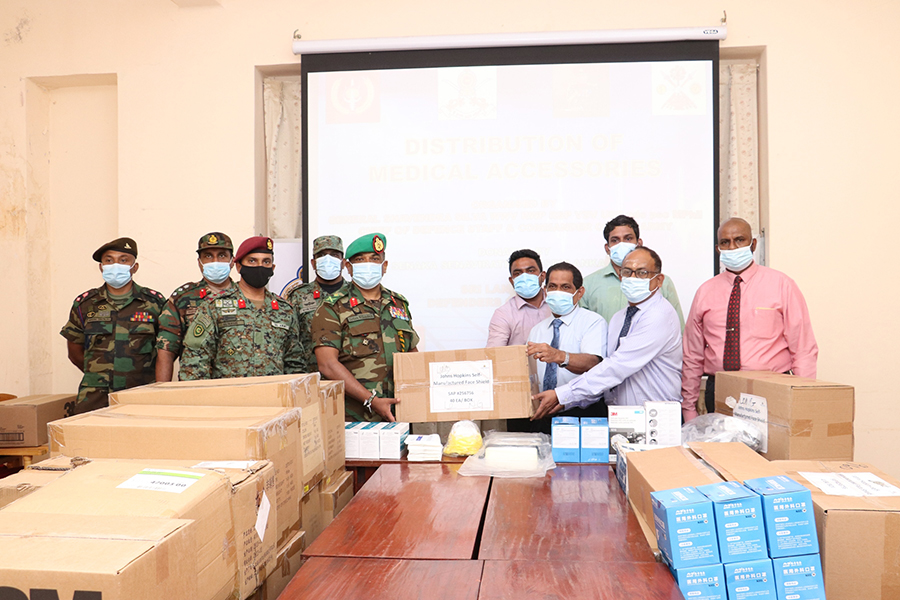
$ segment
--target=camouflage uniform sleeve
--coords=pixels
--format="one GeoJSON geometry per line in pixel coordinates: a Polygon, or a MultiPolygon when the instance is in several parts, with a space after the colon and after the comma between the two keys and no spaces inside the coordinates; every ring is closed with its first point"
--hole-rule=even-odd
{"type": "Polygon", "coordinates": [[[411,310],[410,312],[408,300],[406,304],[407,313],[409,317],[409,324],[412,331],[412,339],[410,347],[407,351],[410,351],[416,349],[420,339],[416,331],[415,331],[412,319],[411,310]]]}
{"type": "Polygon", "coordinates": [[[191,323],[190,329],[185,333],[184,346],[179,373],[179,380],[188,380],[213,379],[213,364],[215,360],[217,345],[217,333],[215,316],[213,312],[214,304],[209,301],[201,305],[191,323]]]}
{"type": "Polygon", "coordinates": [[[180,314],[176,306],[174,295],[166,303],[158,319],[159,325],[159,330],[156,342],[156,348],[169,351],[180,355],[182,348],[183,326],[180,314]]]}
{"type": "Polygon", "coordinates": [[[313,317],[311,325],[311,337],[314,348],[322,346],[331,347],[340,351],[342,347],[341,340],[341,324],[336,309],[333,305],[324,302],[316,311],[313,317]]]}
{"type": "Polygon", "coordinates": [[[300,373],[304,373],[308,368],[305,349],[300,340],[300,336],[298,320],[295,313],[291,310],[291,327],[285,339],[284,356],[284,370],[286,374],[300,373]]]}
{"type": "Polygon", "coordinates": [[[82,310],[79,302],[76,300],[71,308],[69,318],[65,325],[61,329],[60,333],[67,341],[78,344],[83,346],[85,341],[82,310]]]}

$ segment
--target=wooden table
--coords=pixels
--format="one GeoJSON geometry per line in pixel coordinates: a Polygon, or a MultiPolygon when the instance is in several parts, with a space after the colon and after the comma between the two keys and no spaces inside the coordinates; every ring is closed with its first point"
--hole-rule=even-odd
{"type": "Polygon", "coordinates": [[[482,561],[407,560],[322,557],[314,557],[307,560],[279,597],[282,600],[405,600],[425,599],[456,600],[477,600],[483,565],[482,561]]]}
{"type": "Polygon", "coordinates": [[[367,480],[373,476],[379,467],[385,464],[458,464],[464,462],[467,457],[452,457],[444,456],[441,460],[435,461],[409,462],[405,456],[400,459],[349,459],[345,461],[345,468],[354,474],[354,494],[358,493],[367,480]]]}
{"type": "Polygon", "coordinates": [[[611,469],[604,465],[579,466],[558,464],[545,478],[513,479],[495,478],[493,482],[478,557],[487,560],[549,560],[606,562],[611,561],[656,562],[642,531],[611,469]]]}
{"type": "Polygon", "coordinates": [[[460,477],[457,472],[460,464],[430,464],[400,463],[383,465],[362,489],[306,551],[303,556],[325,556],[424,559],[473,559],[476,551],[476,543],[491,480],[486,477],[460,477]]]}

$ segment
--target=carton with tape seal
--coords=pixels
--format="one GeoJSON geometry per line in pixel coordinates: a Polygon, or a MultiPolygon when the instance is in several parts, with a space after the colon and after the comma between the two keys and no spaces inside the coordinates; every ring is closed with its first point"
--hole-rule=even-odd
{"type": "Polygon", "coordinates": [[[754,371],[717,372],[715,384],[716,411],[726,415],[732,415],[749,421],[758,426],[763,434],[762,455],[770,460],[793,459],[852,460],[854,447],[853,423],[854,419],[854,388],[849,386],[777,373],[754,371]]]}
{"type": "Polygon", "coordinates": [[[825,600],[824,582],[819,553],[801,556],[773,559],[773,566],[778,600],[825,600]]]}
{"type": "Polygon", "coordinates": [[[748,480],[744,482],[745,486],[762,496],[763,513],[765,520],[769,554],[772,558],[801,555],[819,552],[819,548],[811,493],[809,489],[787,476],[781,475],[748,480]]]}
{"type": "Polygon", "coordinates": [[[609,445],[609,429],[607,417],[583,417],[581,420],[581,443],[580,462],[585,463],[608,463],[610,450],[609,445]]]}
{"type": "Polygon", "coordinates": [[[564,417],[553,417],[551,420],[551,433],[552,457],[555,462],[579,462],[580,458],[580,423],[578,417],[564,417]]]}
{"type": "Polygon", "coordinates": [[[250,596],[250,600],[276,600],[298,571],[303,561],[302,552],[306,547],[306,532],[301,530],[294,535],[291,539],[280,547],[277,552],[275,566],[262,585],[250,596]]]}
{"type": "Polygon", "coordinates": [[[395,395],[401,401],[396,406],[396,420],[412,423],[515,418],[529,418],[534,410],[532,395],[539,391],[534,359],[526,356],[526,346],[507,346],[480,349],[403,353],[394,353],[395,395]]]}
{"type": "Polygon", "coordinates": [[[322,416],[322,428],[325,475],[323,479],[326,485],[330,484],[334,476],[343,472],[345,461],[345,434],[344,381],[320,381],[319,386],[320,411],[322,416]]]}
{"type": "Polygon", "coordinates": [[[0,447],[34,447],[43,445],[48,442],[47,433],[47,424],[65,416],[65,404],[74,403],[76,396],[59,393],[58,395],[35,395],[12,399],[0,402],[0,447]]]}
{"type": "Polygon", "coordinates": [[[52,471],[26,469],[14,474],[0,479],[0,508],[30,494],[62,476],[65,472],[64,470],[52,471]]]}
{"type": "Polygon", "coordinates": [[[737,482],[730,481],[721,483],[698,486],[698,490],[713,502],[721,561],[723,563],[768,559],[766,533],[760,496],[737,482]]]}
{"type": "Polygon", "coordinates": [[[724,565],[727,591],[729,600],[777,600],[772,560],[768,559],[761,560],[737,562],[724,565]]]}
{"type": "Polygon", "coordinates": [[[683,487],[670,490],[657,491],[651,493],[658,546],[670,568],[675,569],[720,563],[712,501],[692,487],[683,487]]]}
{"type": "Polygon", "coordinates": [[[683,596],[690,600],[727,600],[727,595],[723,568],[722,564],[709,565],[676,569],[672,571],[683,596]]]}

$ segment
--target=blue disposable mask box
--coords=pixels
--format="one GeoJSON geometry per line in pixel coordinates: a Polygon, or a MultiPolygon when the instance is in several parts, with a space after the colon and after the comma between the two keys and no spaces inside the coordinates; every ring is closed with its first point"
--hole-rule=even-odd
{"type": "Polygon", "coordinates": [[[580,425],[578,417],[553,417],[551,423],[552,452],[553,460],[558,463],[567,462],[579,462],[580,458],[580,425]]]}
{"type": "Polygon", "coordinates": [[[720,562],[715,526],[712,502],[693,487],[683,487],[664,491],[652,492],[651,499],[655,526],[659,548],[671,569],[708,565],[720,562]]]}
{"type": "Polygon", "coordinates": [[[609,463],[609,427],[607,418],[591,417],[583,417],[581,420],[581,439],[580,462],[585,463],[609,463]]]}
{"type": "Polygon", "coordinates": [[[761,499],[759,495],[737,482],[728,481],[719,483],[697,486],[698,490],[712,501],[715,518],[721,562],[726,563],[759,560],[768,558],[766,534],[761,499]]]}
{"type": "Polygon", "coordinates": [[[819,548],[811,492],[807,488],[788,477],[779,475],[744,481],[744,485],[762,496],[763,511],[770,558],[774,558],[819,553],[819,548]]]}
{"type": "Polygon", "coordinates": [[[723,564],[710,565],[677,569],[672,571],[684,598],[691,600],[727,600],[723,564]]]}
{"type": "Polygon", "coordinates": [[[729,600],[777,600],[772,560],[766,558],[765,560],[738,562],[724,565],[727,591],[729,600]]]}
{"type": "Polygon", "coordinates": [[[825,600],[824,584],[819,553],[807,555],[773,559],[773,566],[778,600],[825,600]]]}

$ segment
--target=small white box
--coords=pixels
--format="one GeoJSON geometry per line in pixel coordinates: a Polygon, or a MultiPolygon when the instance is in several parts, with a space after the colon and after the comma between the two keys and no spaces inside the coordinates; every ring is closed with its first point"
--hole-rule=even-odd
{"type": "Polygon", "coordinates": [[[380,431],[388,423],[380,422],[371,422],[363,424],[359,431],[359,459],[366,460],[378,460],[380,457],[380,431]]]}
{"type": "Polygon", "coordinates": [[[645,442],[646,426],[644,406],[608,406],[608,420],[610,440],[610,463],[616,463],[616,451],[614,445],[617,436],[623,436],[625,440],[618,440],[622,443],[640,444],[645,442]]]}
{"type": "Polygon", "coordinates": [[[359,430],[367,423],[353,422],[349,422],[345,424],[345,459],[358,459],[360,455],[359,430]]]}
{"type": "Polygon", "coordinates": [[[647,401],[644,405],[646,420],[646,443],[653,445],[681,445],[681,403],[672,401],[647,401]]]}
{"type": "Polygon", "coordinates": [[[380,459],[400,459],[402,455],[407,437],[409,433],[409,423],[395,422],[384,424],[380,431],[380,459]]]}

